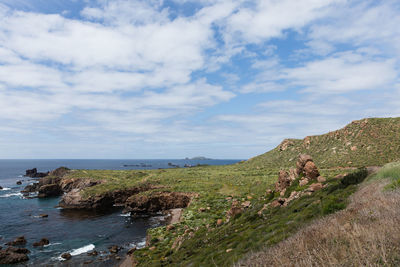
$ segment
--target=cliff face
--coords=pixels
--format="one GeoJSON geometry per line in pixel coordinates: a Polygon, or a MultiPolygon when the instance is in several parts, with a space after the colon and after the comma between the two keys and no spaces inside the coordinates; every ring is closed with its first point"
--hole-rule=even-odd
{"type": "Polygon", "coordinates": [[[286,168],[292,165],[296,161],[298,154],[311,154],[316,164],[322,168],[343,167],[352,167],[371,166],[376,165],[381,166],[387,163],[400,159],[400,118],[370,118],[354,121],[343,128],[326,134],[313,136],[308,136],[303,139],[286,139],[274,149],[261,155],[248,160],[244,165],[250,167],[260,166],[268,168],[286,168]]]}

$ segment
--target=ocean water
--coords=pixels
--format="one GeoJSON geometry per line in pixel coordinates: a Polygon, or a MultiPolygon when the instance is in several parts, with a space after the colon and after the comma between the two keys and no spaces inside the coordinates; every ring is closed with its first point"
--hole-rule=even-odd
{"type": "Polygon", "coordinates": [[[103,160],[0,160],[0,184],[3,188],[0,192],[0,246],[22,235],[28,240],[26,247],[32,252],[28,255],[31,260],[23,264],[30,266],[111,266],[119,264],[112,260],[103,261],[99,258],[105,258],[108,246],[117,245],[124,247],[121,255],[133,246],[144,246],[146,230],[163,224],[163,217],[159,216],[143,218],[132,218],[121,213],[120,208],[108,213],[68,211],[56,208],[59,201],[59,197],[43,199],[25,199],[20,192],[25,186],[37,180],[27,177],[23,177],[26,169],[36,168],[41,172],[49,171],[61,166],[73,169],[147,169],[170,168],[170,164],[183,166],[187,164],[194,165],[198,164],[221,165],[237,163],[237,160],[103,160]],[[42,248],[35,248],[31,245],[42,238],[50,239],[50,244],[42,248]],[[70,261],[61,261],[60,254],[67,252],[74,256],[70,261]],[[86,253],[94,249],[103,252],[103,256],[93,257],[86,253]],[[48,218],[39,218],[38,214],[48,214],[48,218]],[[18,180],[22,180],[22,185],[15,184],[18,180]],[[94,261],[90,264],[82,264],[86,261],[94,261]]]}

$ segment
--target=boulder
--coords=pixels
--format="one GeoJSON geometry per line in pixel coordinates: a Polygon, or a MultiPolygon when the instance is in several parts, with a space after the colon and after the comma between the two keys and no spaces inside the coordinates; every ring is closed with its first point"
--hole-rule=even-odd
{"type": "Polygon", "coordinates": [[[305,186],[304,185],[308,184],[309,181],[308,178],[303,178],[299,181],[299,185],[301,186],[305,186]]]}
{"type": "Polygon", "coordinates": [[[9,246],[21,245],[25,245],[27,242],[24,236],[19,236],[21,237],[17,237],[14,241],[11,241],[7,243],[5,244],[9,246]]]}
{"type": "Polygon", "coordinates": [[[312,161],[312,157],[309,155],[304,154],[300,154],[296,163],[296,172],[299,176],[302,172],[303,173],[304,168],[307,162],[312,161]]]}
{"type": "Polygon", "coordinates": [[[232,202],[230,210],[227,213],[227,219],[232,218],[242,213],[243,211],[243,209],[240,204],[237,200],[236,200],[232,202]]]}
{"type": "Polygon", "coordinates": [[[57,184],[47,184],[45,185],[44,185],[39,188],[39,192],[38,197],[41,198],[58,196],[62,194],[63,193],[59,185],[57,184]]]}
{"type": "Polygon", "coordinates": [[[318,191],[319,190],[323,188],[323,185],[320,183],[314,183],[310,185],[308,190],[312,192],[318,191]]]}
{"type": "Polygon", "coordinates": [[[39,214],[38,217],[43,218],[47,218],[48,216],[48,214],[39,214]]]}
{"type": "Polygon", "coordinates": [[[17,181],[16,183],[17,185],[21,185],[22,183],[22,181],[17,181]]]}
{"type": "Polygon", "coordinates": [[[29,260],[28,256],[26,254],[30,253],[29,252],[29,250],[21,248],[10,247],[4,250],[0,250],[0,264],[14,264],[24,262],[29,260]]]}
{"type": "Polygon", "coordinates": [[[62,258],[66,260],[68,260],[72,258],[72,255],[69,253],[64,253],[61,255],[61,259],[62,258]]]}
{"type": "Polygon", "coordinates": [[[50,243],[48,239],[47,238],[43,238],[38,242],[33,243],[33,246],[36,247],[42,247],[49,244],[50,243]]]}
{"type": "Polygon", "coordinates": [[[305,177],[309,178],[313,180],[315,180],[320,174],[318,170],[318,169],[313,161],[309,161],[305,164],[304,169],[304,173],[305,177]]]}
{"type": "Polygon", "coordinates": [[[280,198],[278,199],[277,199],[271,202],[271,207],[278,207],[282,206],[285,202],[285,199],[281,198],[280,198]]]}
{"type": "Polygon", "coordinates": [[[275,184],[275,191],[280,192],[281,192],[286,189],[286,188],[290,186],[291,182],[291,179],[288,172],[283,170],[280,170],[279,173],[278,180],[275,184]]]}
{"type": "Polygon", "coordinates": [[[0,186],[0,190],[4,189],[2,188],[4,187],[0,186]]]}
{"type": "Polygon", "coordinates": [[[322,176],[318,176],[317,179],[317,180],[319,183],[323,183],[326,182],[326,178],[322,176]]]}

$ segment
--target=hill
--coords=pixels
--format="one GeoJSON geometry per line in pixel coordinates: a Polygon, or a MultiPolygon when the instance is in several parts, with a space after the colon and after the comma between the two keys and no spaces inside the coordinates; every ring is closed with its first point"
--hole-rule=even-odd
{"type": "Polygon", "coordinates": [[[259,156],[250,159],[242,165],[250,167],[279,168],[286,168],[292,166],[299,154],[310,154],[317,165],[323,168],[342,167],[381,166],[389,162],[395,161],[400,159],[400,118],[368,118],[352,122],[343,128],[323,135],[308,136],[303,139],[286,139],[274,149],[259,156]]]}

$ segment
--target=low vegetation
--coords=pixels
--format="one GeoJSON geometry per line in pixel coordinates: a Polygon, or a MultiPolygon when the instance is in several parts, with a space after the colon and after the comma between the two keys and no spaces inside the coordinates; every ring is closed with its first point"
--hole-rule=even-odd
{"type": "Polygon", "coordinates": [[[400,204],[400,189],[391,186],[391,190],[384,190],[387,185],[393,185],[393,179],[397,182],[400,176],[399,162],[387,165],[383,168],[358,190],[355,194],[350,197],[351,202],[345,210],[317,220],[299,231],[294,235],[274,246],[265,247],[265,249],[255,253],[249,253],[245,259],[239,262],[236,266],[258,266],[262,265],[275,266],[400,266],[400,227],[400,212],[398,208],[400,204]]]}

